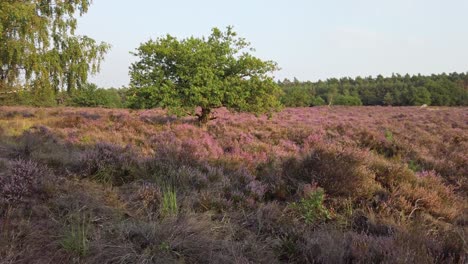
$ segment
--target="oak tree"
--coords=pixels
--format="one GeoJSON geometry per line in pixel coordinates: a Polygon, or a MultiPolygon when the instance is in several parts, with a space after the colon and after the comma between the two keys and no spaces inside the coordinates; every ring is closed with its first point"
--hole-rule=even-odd
{"type": "Polygon", "coordinates": [[[170,35],[141,44],[133,54],[138,57],[137,61],[131,65],[130,72],[131,80],[130,101],[137,102],[134,106],[147,108],[158,107],[166,108],[177,115],[195,114],[195,109],[199,108],[200,112],[196,114],[201,124],[205,124],[212,118],[212,111],[217,108],[226,107],[231,110],[258,113],[268,113],[279,108],[280,104],[278,98],[281,90],[270,74],[278,69],[277,64],[272,61],[264,61],[252,55],[250,45],[245,39],[237,36],[232,27],[228,27],[224,32],[217,28],[213,28],[210,36],[201,38],[191,37],[180,40],[170,35]]]}

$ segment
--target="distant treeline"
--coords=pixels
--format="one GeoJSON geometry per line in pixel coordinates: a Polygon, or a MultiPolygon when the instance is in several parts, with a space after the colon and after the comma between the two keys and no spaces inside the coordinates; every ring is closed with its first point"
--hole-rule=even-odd
{"type": "MultiPolygon", "coordinates": [[[[277,82],[284,92],[280,99],[283,105],[287,107],[302,107],[326,105],[377,105],[410,106],[430,105],[439,106],[468,106],[468,73],[455,73],[426,76],[418,75],[412,76],[408,75],[402,76],[397,74],[390,77],[377,76],[377,77],[329,79],[315,82],[283,79],[285,80],[277,82]]],[[[129,108],[136,108],[132,90],[127,88],[100,88],[93,84],[86,84],[72,91],[60,91],[56,93],[40,93],[30,92],[24,89],[0,94],[0,105],[58,106],[57,105],[84,107],[129,108]]],[[[150,95],[138,100],[152,100],[150,95]]]]}
{"type": "Polygon", "coordinates": [[[128,92],[128,88],[100,88],[96,85],[91,83],[87,83],[76,89],[69,91],[62,91],[36,92],[39,91],[48,91],[39,89],[31,91],[26,89],[19,89],[4,93],[0,92],[0,105],[19,105],[45,107],[61,106],[84,107],[127,108],[126,97],[128,92]]]}
{"type": "Polygon", "coordinates": [[[428,76],[416,75],[403,75],[395,74],[390,77],[384,77],[380,75],[374,78],[370,77],[343,78],[339,79],[333,78],[325,81],[311,82],[310,81],[302,82],[296,79],[279,81],[278,84],[282,87],[284,94],[281,99],[282,103],[288,107],[301,107],[325,105],[381,105],[404,106],[426,105],[447,106],[468,106],[468,73],[454,73],[446,74],[441,74],[428,76]]]}

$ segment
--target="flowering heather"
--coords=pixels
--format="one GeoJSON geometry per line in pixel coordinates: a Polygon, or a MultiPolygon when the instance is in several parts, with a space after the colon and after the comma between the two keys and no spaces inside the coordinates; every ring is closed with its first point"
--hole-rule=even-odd
{"type": "Polygon", "coordinates": [[[40,194],[42,185],[45,180],[47,180],[49,172],[40,165],[33,161],[23,160],[20,159],[12,161],[8,164],[9,170],[7,170],[6,175],[1,175],[0,182],[0,201],[5,201],[9,203],[16,203],[22,201],[34,195],[40,194]]]}
{"type": "Polygon", "coordinates": [[[467,263],[466,225],[468,218],[468,154],[468,108],[368,107],[337,107],[287,108],[271,117],[217,110],[214,114],[217,118],[200,128],[195,117],[176,118],[159,109],[138,111],[121,109],[0,107],[0,185],[1,205],[7,205],[6,209],[0,208],[0,237],[4,234],[3,244],[0,238],[0,258],[12,263],[21,258],[22,262],[56,263],[71,262],[96,263],[112,261],[118,263],[136,262],[155,263],[162,259],[164,263],[415,263],[467,263]],[[85,239],[89,248],[85,254],[76,255],[75,251],[61,247],[60,239],[68,237],[74,223],[68,220],[83,216],[88,232],[85,239]],[[164,195],[170,187],[172,203],[177,205],[177,214],[164,215],[164,195]],[[43,254],[45,247],[55,255],[43,254]],[[58,181],[46,182],[52,176],[58,181]],[[26,202],[31,202],[35,208],[28,207],[26,202]],[[47,191],[47,196],[36,195],[47,191]]]}

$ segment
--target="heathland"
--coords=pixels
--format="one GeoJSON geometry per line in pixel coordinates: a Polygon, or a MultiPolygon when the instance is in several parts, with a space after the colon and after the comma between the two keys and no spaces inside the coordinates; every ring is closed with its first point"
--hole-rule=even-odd
{"type": "MultiPolygon", "coordinates": [[[[224,30],[214,27],[208,36],[177,37],[169,34],[146,40],[130,53],[136,57],[129,67],[129,84],[119,89],[109,89],[89,83],[89,76],[96,74],[111,45],[76,33],[78,17],[87,13],[92,0],[30,0],[24,1],[0,0],[0,263],[378,263],[467,263],[468,201],[468,133],[468,76],[467,72],[432,75],[401,75],[331,79],[321,81],[277,80],[274,75],[280,68],[277,62],[257,57],[251,44],[228,25],[224,30]]],[[[109,30],[126,36],[125,29],[109,30]]],[[[154,32],[160,32],[165,25],[155,25],[154,32]]],[[[282,49],[295,50],[295,42],[282,49]]],[[[352,69],[367,72],[372,69],[352,69]]]]}
{"type": "Polygon", "coordinates": [[[271,116],[235,113],[220,108],[212,114],[217,118],[202,127],[194,117],[176,118],[159,109],[137,110],[87,108],[52,108],[0,107],[0,263],[345,263],[467,263],[468,181],[468,161],[467,108],[429,107],[375,107],[332,107],[288,108],[271,116]]]}

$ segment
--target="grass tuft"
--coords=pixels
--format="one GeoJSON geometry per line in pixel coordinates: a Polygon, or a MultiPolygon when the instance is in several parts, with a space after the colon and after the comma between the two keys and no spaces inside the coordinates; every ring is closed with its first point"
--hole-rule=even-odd
{"type": "Polygon", "coordinates": [[[160,208],[160,213],[162,217],[178,216],[177,215],[179,211],[179,210],[177,202],[177,194],[174,188],[170,186],[166,186],[163,191],[162,196],[162,204],[160,208]]]}
{"type": "Polygon", "coordinates": [[[88,254],[90,245],[89,246],[89,242],[90,228],[91,226],[89,218],[84,214],[79,214],[76,216],[71,216],[67,227],[65,233],[61,239],[60,244],[64,250],[82,257],[86,256],[88,254]]]}

